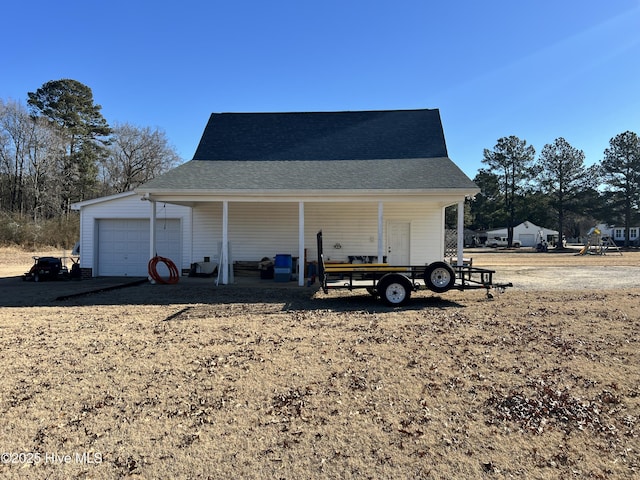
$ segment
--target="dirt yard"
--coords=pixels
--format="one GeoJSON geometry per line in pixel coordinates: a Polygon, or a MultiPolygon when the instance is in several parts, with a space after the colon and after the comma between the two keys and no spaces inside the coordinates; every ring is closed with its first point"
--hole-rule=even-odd
{"type": "Polygon", "coordinates": [[[278,288],[272,283],[215,287],[210,279],[183,279],[175,286],[146,284],[55,301],[56,289],[84,288],[97,280],[33,284],[18,278],[31,265],[30,253],[0,248],[0,352],[3,380],[0,384],[0,478],[101,479],[132,478],[275,478],[290,479],[435,478],[631,479],[640,477],[640,252],[594,256],[495,251],[469,251],[475,266],[495,267],[497,280],[514,282],[514,287],[488,301],[483,292],[415,293],[407,308],[392,309],[360,292],[323,292],[304,287],[278,288]]]}

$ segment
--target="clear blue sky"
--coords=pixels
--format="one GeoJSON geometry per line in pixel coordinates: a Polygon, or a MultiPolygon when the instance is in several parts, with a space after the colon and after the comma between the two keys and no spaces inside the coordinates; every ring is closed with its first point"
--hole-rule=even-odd
{"type": "Polygon", "coordinates": [[[108,2],[30,0],[6,2],[2,9],[0,80],[0,99],[26,102],[27,94],[50,80],[72,78],[90,87],[107,121],[162,129],[183,160],[191,159],[211,112],[316,111],[440,108],[450,156],[472,179],[482,165],[483,148],[493,148],[498,138],[515,134],[539,150],[560,135],[585,152],[587,165],[600,161],[610,138],[628,129],[640,134],[640,0],[486,0],[443,1],[423,0],[226,0],[161,2],[112,0],[108,2]]]}

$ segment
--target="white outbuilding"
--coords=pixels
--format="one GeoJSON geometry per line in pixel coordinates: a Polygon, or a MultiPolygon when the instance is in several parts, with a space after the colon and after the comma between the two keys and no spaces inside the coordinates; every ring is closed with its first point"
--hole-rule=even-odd
{"type": "MultiPolygon", "coordinates": [[[[513,239],[520,241],[522,247],[534,247],[544,239],[549,245],[556,244],[558,237],[558,231],[538,226],[529,221],[526,221],[514,227],[513,239]]],[[[487,237],[490,238],[507,236],[507,228],[503,228],[487,231],[487,237]]]]}

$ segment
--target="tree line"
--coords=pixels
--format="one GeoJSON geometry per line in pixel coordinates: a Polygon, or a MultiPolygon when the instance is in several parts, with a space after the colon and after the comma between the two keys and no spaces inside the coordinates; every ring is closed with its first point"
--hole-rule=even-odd
{"type": "MultiPolygon", "coordinates": [[[[467,219],[469,228],[479,230],[507,227],[509,246],[513,240],[513,227],[526,220],[547,227],[557,229],[561,237],[578,238],[599,222],[625,227],[625,246],[631,246],[630,229],[640,225],[640,138],[635,132],[627,131],[610,138],[609,147],[604,150],[602,160],[591,166],[585,166],[585,154],[561,137],[543,147],[536,159],[535,149],[524,140],[514,136],[500,138],[492,149],[484,149],[482,162],[486,166],[480,169],[474,180],[482,191],[469,204],[467,219]]],[[[562,242],[558,242],[558,247],[562,248],[562,242]]]]}
{"type": "MultiPolygon", "coordinates": [[[[78,219],[70,206],[75,202],[131,190],[177,165],[180,159],[163,131],[124,123],[109,124],[94,101],[91,88],[75,80],[64,79],[47,82],[34,92],[27,92],[27,104],[0,99],[0,217],[0,244],[52,245],[69,246],[78,237],[78,219]]],[[[534,147],[516,136],[501,137],[492,149],[484,149],[481,168],[474,179],[481,191],[470,203],[465,216],[467,228],[482,230],[507,226],[509,243],[513,241],[513,227],[525,220],[556,229],[568,238],[581,236],[596,223],[607,223],[625,227],[627,247],[631,243],[630,228],[640,225],[640,140],[637,134],[627,131],[612,138],[599,163],[586,168],[584,153],[561,137],[543,147],[537,158],[534,147]]]]}
{"type": "Polygon", "coordinates": [[[122,123],[109,124],[101,112],[102,107],[94,102],[92,89],[76,80],[62,79],[47,82],[34,92],[27,92],[27,103],[0,99],[0,214],[3,218],[0,229],[0,243],[9,244],[35,245],[44,243],[65,246],[76,239],[78,234],[77,215],[70,210],[73,203],[102,196],[131,190],[177,165],[181,160],[162,130],[122,123]],[[65,232],[56,238],[53,234],[61,230],[65,232]]]}

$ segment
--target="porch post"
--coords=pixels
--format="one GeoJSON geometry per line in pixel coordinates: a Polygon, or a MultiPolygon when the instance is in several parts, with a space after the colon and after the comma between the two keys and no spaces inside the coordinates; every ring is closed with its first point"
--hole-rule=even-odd
{"type": "Polygon", "coordinates": [[[298,263],[298,286],[304,286],[305,276],[305,252],[304,231],[305,227],[304,222],[304,202],[300,200],[299,205],[299,237],[298,244],[299,242],[298,263]]]}
{"type": "Polygon", "coordinates": [[[383,229],[383,202],[379,200],[378,205],[378,249],[377,247],[378,255],[378,263],[383,263],[384,259],[384,252],[383,229]]]}
{"type": "Polygon", "coordinates": [[[222,284],[224,285],[228,284],[229,280],[228,246],[228,201],[224,199],[223,203],[222,220],[222,240],[221,257],[219,260],[220,265],[219,266],[222,270],[222,284]]]}
{"type": "Polygon", "coordinates": [[[464,242],[464,200],[458,202],[457,209],[457,265],[462,266],[464,262],[463,256],[464,242]]]}
{"type": "MultiPolygon", "coordinates": [[[[150,219],[150,241],[149,260],[155,257],[157,249],[156,248],[156,217],[157,213],[156,206],[156,201],[150,201],[151,208],[150,219]]],[[[151,275],[147,278],[151,281],[151,275]]]]}

